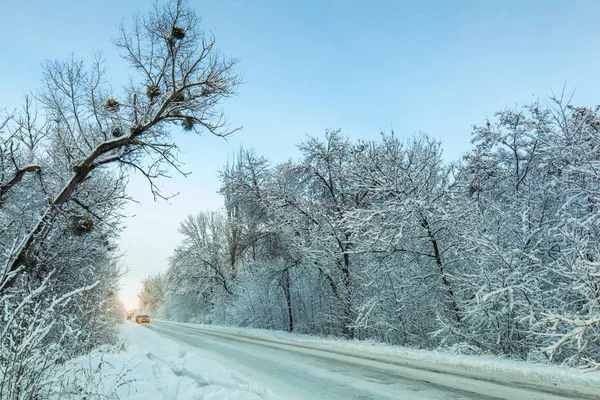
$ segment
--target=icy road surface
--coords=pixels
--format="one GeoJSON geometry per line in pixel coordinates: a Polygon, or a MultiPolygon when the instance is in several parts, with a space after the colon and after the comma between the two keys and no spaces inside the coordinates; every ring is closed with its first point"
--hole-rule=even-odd
{"type": "Polygon", "coordinates": [[[238,335],[212,328],[157,321],[139,327],[151,330],[178,343],[184,352],[194,352],[200,357],[221,364],[253,385],[269,389],[262,392],[255,390],[254,395],[269,399],[441,399],[445,400],[460,399],[489,399],[552,400],[580,398],[562,396],[533,389],[511,387],[487,381],[382,361],[370,357],[364,358],[359,354],[351,356],[316,348],[306,345],[289,344],[238,335]]]}

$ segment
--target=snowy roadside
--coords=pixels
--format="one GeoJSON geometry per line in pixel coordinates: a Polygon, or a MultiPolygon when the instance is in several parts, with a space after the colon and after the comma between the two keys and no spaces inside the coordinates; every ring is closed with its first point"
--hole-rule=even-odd
{"type": "MultiPolygon", "coordinates": [[[[250,382],[233,369],[210,357],[210,353],[180,344],[154,332],[144,325],[127,322],[120,326],[121,334],[126,340],[127,351],[111,354],[95,354],[73,360],[68,364],[77,368],[77,372],[73,373],[68,396],[63,393],[54,399],[122,399],[126,400],[149,399],[189,400],[194,399],[247,400],[275,398],[270,389],[250,382]]],[[[371,342],[324,338],[284,332],[244,328],[211,326],[196,324],[159,321],[167,325],[193,328],[236,337],[321,350],[387,362],[413,368],[435,371],[496,382],[509,386],[531,387],[589,397],[600,393],[600,372],[583,374],[576,369],[508,360],[497,357],[488,357],[457,355],[441,352],[410,349],[371,342]]]]}
{"type": "Polygon", "coordinates": [[[215,326],[187,323],[176,323],[168,321],[160,321],[168,324],[199,328],[203,330],[245,338],[309,348],[325,350],[339,354],[357,356],[367,359],[378,360],[395,364],[496,382],[510,386],[519,386],[589,397],[599,396],[600,392],[600,371],[584,373],[574,368],[521,361],[489,356],[458,355],[440,351],[418,350],[368,341],[350,340],[335,338],[321,338],[309,335],[249,328],[215,326]]]}
{"type": "Polygon", "coordinates": [[[251,384],[233,371],[219,363],[158,335],[143,326],[128,321],[120,325],[121,334],[126,340],[126,351],[112,354],[94,354],[70,361],[69,365],[76,368],[77,372],[71,372],[71,380],[67,395],[64,391],[56,399],[72,398],[140,400],[144,399],[169,400],[192,400],[200,399],[223,400],[251,400],[271,398],[269,389],[251,384]]]}

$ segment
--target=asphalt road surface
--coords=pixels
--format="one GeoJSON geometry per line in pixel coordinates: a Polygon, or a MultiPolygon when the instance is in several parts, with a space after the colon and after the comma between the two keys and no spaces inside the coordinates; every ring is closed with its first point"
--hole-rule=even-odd
{"type": "Polygon", "coordinates": [[[562,396],[532,388],[512,387],[485,380],[471,378],[445,372],[441,372],[364,357],[359,354],[350,356],[308,346],[274,342],[211,329],[154,320],[145,327],[221,362],[251,382],[269,387],[275,399],[341,399],[345,400],[358,399],[429,399],[450,400],[477,399],[554,400],[579,398],[562,396]]]}

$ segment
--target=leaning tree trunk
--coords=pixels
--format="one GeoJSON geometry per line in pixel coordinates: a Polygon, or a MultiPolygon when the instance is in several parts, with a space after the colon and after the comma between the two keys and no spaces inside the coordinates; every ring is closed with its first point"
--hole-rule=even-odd
{"type": "Polygon", "coordinates": [[[111,140],[104,142],[91,151],[85,160],[81,163],[73,168],[74,172],[71,178],[64,186],[60,192],[55,198],[47,207],[44,213],[35,226],[17,248],[12,259],[8,264],[5,274],[3,290],[8,289],[14,285],[17,270],[20,266],[24,266],[23,272],[30,274],[36,266],[33,260],[33,253],[39,243],[44,240],[61,208],[71,197],[77,188],[85,181],[92,170],[98,166],[95,163],[102,155],[126,145],[145,130],[149,129],[155,123],[150,123],[146,125],[144,130],[136,131],[127,136],[120,138],[111,140]]]}

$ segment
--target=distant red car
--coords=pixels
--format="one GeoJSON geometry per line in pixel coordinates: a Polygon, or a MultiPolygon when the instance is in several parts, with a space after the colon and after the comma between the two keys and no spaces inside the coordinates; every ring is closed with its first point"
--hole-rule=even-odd
{"type": "Polygon", "coordinates": [[[145,323],[150,323],[150,317],[147,315],[137,315],[135,319],[137,323],[142,323],[147,322],[145,323]]]}

